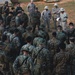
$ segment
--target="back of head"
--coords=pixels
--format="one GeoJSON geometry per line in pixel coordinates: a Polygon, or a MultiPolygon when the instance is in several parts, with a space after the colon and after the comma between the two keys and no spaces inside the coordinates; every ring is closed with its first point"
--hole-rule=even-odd
{"type": "Polygon", "coordinates": [[[32,41],[32,37],[30,36],[29,35],[26,39],[27,43],[31,43],[32,41]]]}
{"type": "Polygon", "coordinates": [[[61,43],[60,42],[59,47],[61,50],[65,50],[66,46],[66,44],[65,43],[61,43]]]}
{"type": "Polygon", "coordinates": [[[52,32],[52,36],[55,37],[56,37],[57,33],[56,35],[56,32],[52,32]]]}
{"type": "Polygon", "coordinates": [[[31,31],[32,29],[32,27],[31,26],[27,26],[26,29],[27,31],[31,31]]]}
{"type": "Polygon", "coordinates": [[[69,26],[74,26],[74,24],[75,23],[71,22],[70,21],[69,26]]]}
{"type": "Polygon", "coordinates": [[[57,29],[62,30],[62,26],[58,25],[57,29]]]}
{"type": "Polygon", "coordinates": [[[20,30],[16,29],[15,28],[14,33],[18,33],[19,31],[20,30]]]}

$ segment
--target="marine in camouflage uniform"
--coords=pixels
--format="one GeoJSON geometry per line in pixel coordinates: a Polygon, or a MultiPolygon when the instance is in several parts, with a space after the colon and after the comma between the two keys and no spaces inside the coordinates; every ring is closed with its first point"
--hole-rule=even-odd
{"type": "Polygon", "coordinates": [[[28,15],[24,12],[26,11],[22,10],[21,21],[24,22],[24,26],[25,30],[28,25],[28,21],[29,23],[28,15]]]}
{"type": "Polygon", "coordinates": [[[29,49],[25,46],[24,45],[21,49],[22,53],[22,55],[19,55],[16,59],[13,64],[13,68],[16,75],[33,75],[33,64],[32,59],[29,54],[30,53],[29,49]]]}
{"type": "Polygon", "coordinates": [[[66,51],[69,52],[70,56],[70,61],[68,65],[68,75],[74,75],[75,73],[75,63],[74,65],[75,61],[75,38],[74,37],[70,37],[69,42],[70,40],[70,45],[69,43],[66,47],[66,51]]]}
{"type": "MultiPolygon", "coordinates": [[[[28,43],[22,46],[23,47],[27,47],[28,48],[30,52],[30,56],[32,57],[32,54],[35,47],[32,45],[32,37],[30,36],[29,35],[26,39],[26,43],[28,43]]],[[[20,51],[20,54],[22,54],[22,51],[20,51]]]]}
{"type": "Polygon", "coordinates": [[[46,40],[44,34],[44,32],[42,31],[40,31],[36,34],[38,35],[34,38],[33,43],[34,46],[37,47],[42,39],[45,41],[45,46],[46,44],[46,40]]]}
{"type": "Polygon", "coordinates": [[[21,6],[20,7],[20,3],[19,4],[18,2],[15,10],[17,15],[18,11],[22,11],[23,10],[21,6]]]}
{"type": "Polygon", "coordinates": [[[13,17],[13,13],[11,12],[9,12],[8,16],[6,18],[6,28],[7,26],[10,27],[10,23],[13,17]]]}
{"type": "Polygon", "coordinates": [[[38,7],[36,7],[34,12],[32,13],[31,14],[31,24],[33,27],[33,34],[35,31],[37,25],[38,30],[40,25],[40,20],[41,14],[39,10],[38,11],[38,7]]]}
{"type": "Polygon", "coordinates": [[[69,59],[69,53],[65,51],[66,45],[67,44],[61,43],[59,46],[60,50],[61,51],[54,56],[54,69],[52,75],[54,73],[56,75],[68,75],[67,66],[69,59]]]}
{"type": "Polygon", "coordinates": [[[0,72],[4,75],[10,75],[9,63],[8,59],[6,55],[6,53],[4,49],[4,44],[1,40],[0,43],[0,72]]]}
{"type": "Polygon", "coordinates": [[[51,59],[50,63],[51,61],[51,70],[53,70],[53,65],[54,67],[53,63],[53,59],[55,54],[59,52],[58,45],[59,47],[60,42],[56,37],[57,33],[56,35],[56,32],[53,32],[52,35],[52,39],[49,40],[47,44],[47,48],[48,48],[50,52],[51,59]]]}
{"type": "Polygon", "coordinates": [[[67,42],[69,45],[69,41],[70,37],[75,37],[75,30],[74,25],[71,21],[69,24],[69,29],[68,27],[66,31],[65,31],[67,35],[67,42]]]}
{"type": "Polygon", "coordinates": [[[17,14],[17,16],[15,18],[16,26],[19,26],[21,21],[21,19],[22,11],[18,11],[17,14]]]}
{"type": "Polygon", "coordinates": [[[19,30],[17,29],[15,29],[13,35],[11,39],[11,43],[10,41],[11,45],[11,48],[13,60],[19,55],[21,43],[19,36],[19,30]]]}
{"type": "Polygon", "coordinates": [[[42,26],[41,24],[37,33],[40,33],[41,35],[42,36],[43,36],[44,40],[45,38],[47,42],[49,39],[49,35],[47,31],[46,32],[45,27],[43,23],[42,26]],[[43,33],[44,34],[42,34],[42,33],[43,33]]]}
{"type": "Polygon", "coordinates": [[[57,39],[61,41],[62,42],[64,37],[65,39],[66,37],[66,35],[64,31],[63,31],[61,26],[59,25],[57,28],[57,32],[56,30],[57,35],[57,39]]]}
{"type": "Polygon", "coordinates": [[[27,26],[26,29],[26,33],[25,31],[22,35],[22,37],[26,43],[26,38],[29,36],[31,36],[33,41],[34,37],[34,35],[32,31],[33,31],[31,26],[27,26]]]}
{"type": "Polygon", "coordinates": [[[31,24],[31,19],[32,15],[31,15],[35,10],[36,5],[34,4],[33,0],[31,0],[31,1],[27,6],[28,11],[29,15],[29,21],[31,24]]]}
{"type": "Polygon", "coordinates": [[[3,22],[4,21],[0,20],[0,38],[1,38],[4,31],[4,27],[3,22]]]}
{"type": "Polygon", "coordinates": [[[2,12],[5,12],[6,13],[6,17],[9,13],[9,10],[8,1],[5,1],[5,3],[3,7],[2,12]]]}
{"type": "Polygon", "coordinates": [[[53,32],[52,35],[52,40],[51,38],[48,42],[48,49],[52,50],[51,54],[52,52],[52,55],[54,55],[58,52],[57,49],[58,51],[58,46],[60,43],[60,41],[55,37],[57,36],[56,32],[53,32]]]}
{"type": "Polygon", "coordinates": [[[22,35],[25,31],[24,25],[24,21],[21,21],[20,24],[21,25],[16,28],[20,30],[19,31],[21,32],[22,35]]]}
{"type": "Polygon", "coordinates": [[[49,50],[47,50],[45,46],[45,42],[42,38],[39,43],[39,46],[34,49],[33,53],[34,67],[34,75],[49,75],[50,73],[50,55],[49,50]]]}
{"type": "Polygon", "coordinates": [[[8,63],[10,64],[8,65],[9,67],[8,66],[10,74],[13,75],[13,71],[12,64],[13,62],[12,57],[11,44],[10,43],[7,35],[3,35],[2,38],[2,40],[4,44],[4,51],[6,55],[8,63]]]}

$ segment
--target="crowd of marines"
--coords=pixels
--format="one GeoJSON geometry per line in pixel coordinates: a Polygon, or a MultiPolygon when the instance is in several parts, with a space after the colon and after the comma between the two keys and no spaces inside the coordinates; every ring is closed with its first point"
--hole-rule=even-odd
{"type": "Polygon", "coordinates": [[[20,5],[20,3],[17,3],[16,7],[9,7],[8,5],[8,1],[5,1],[5,4],[1,7],[0,8],[0,75],[74,75],[75,73],[75,31],[74,24],[73,22],[67,23],[68,16],[64,8],[60,8],[56,2],[54,5],[54,6],[51,11],[50,11],[48,6],[45,6],[43,11],[41,12],[39,11],[37,6],[34,4],[33,0],[27,5],[28,14],[24,12],[23,8],[20,5]],[[51,29],[51,21],[53,21],[53,23],[54,29],[51,29]]]}

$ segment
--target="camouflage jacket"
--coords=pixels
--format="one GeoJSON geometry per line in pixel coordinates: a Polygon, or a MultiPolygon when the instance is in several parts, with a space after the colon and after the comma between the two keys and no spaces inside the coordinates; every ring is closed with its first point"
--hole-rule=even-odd
{"type": "Polygon", "coordinates": [[[15,73],[21,73],[19,74],[31,72],[33,68],[33,64],[32,59],[30,56],[23,55],[19,55],[16,59],[13,64],[13,68],[15,73]]]}
{"type": "Polygon", "coordinates": [[[55,73],[59,75],[64,74],[66,73],[68,60],[69,60],[69,54],[70,53],[61,51],[55,55],[54,58],[54,63],[55,69],[55,73]]]}
{"type": "Polygon", "coordinates": [[[50,55],[49,50],[45,49],[47,48],[36,47],[34,50],[32,56],[33,54],[34,64],[34,68],[35,68],[37,64],[41,70],[44,69],[45,69],[49,70],[50,68],[50,55]]]}
{"type": "Polygon", "coordinates": [[[52,54],[53,55],[54,55],[58,52],[57,49],[58,51],[58,46],[60,43],[60,41],[55,38],[52,38],[52,39],[48,41],[47,46],[50,51],[52,54]]]}

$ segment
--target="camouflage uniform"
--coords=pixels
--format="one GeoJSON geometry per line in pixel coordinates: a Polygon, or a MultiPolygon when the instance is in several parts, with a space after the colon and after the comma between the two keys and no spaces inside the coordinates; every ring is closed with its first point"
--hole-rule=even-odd
{"type": "Polygon", "coordinates": [[[12,67],[13,61],[12,57],[11,44],[7,42],[4,42],[5,47],[4,45],[4,50],[6,54],[9,64],[9,70],[11,75],[13,75],[14,74],[13,69],[13,65],[12,67]]]}
{"type": "Polygon", "coordinates": [[[23,33],[22,38],[23,36],[24,41],[26,41],[26,39],[28,36],[32,36],[30,37],[34,38],[34,34],[32,32],[26,31],[27,32],[23,33]]]}
{"type": "Polygon", "coordinates": [[[26,32],[23,33],[22,36],[25,42],[27,40],[25,39],[29,36],[33,37],[31,38],[34,39],[34,34],[32,32],[32,27],[31,26],[27,26],[26,28],[26,32]]]}
{"type": "Polygon", "coordinates": [[[67,37],[67,42],[69,45],[69,41],[70,37],[75,37],[75,31],[74,24],[73,23],[69,23],[69,29],[68,27],[66,31],[67,37]]]}
{"type": "Polygon", "coordinates": [[[65,33],[62,31],[58,32],[57,30],[57,39],[61,41],[62,41],[63,38],[66,37],[65,33]]]}
{"type": "MultiPolygon", "coordinates": [[[[50,58],[49,51],[44,47],[36,47],[33,52],[34,66],[34,75],[48,75],[50,72],[50,58]]],[[[43,43],[44,45],[44,42],[43,43]]],[[[39,42],[39,44],[40,44],[40,43],[39,42]]]]}
{"type": "Polygon", "coordinates": [[[49,40],[47,46],[50,51],[51,55],[54,56],[58,51],[58,46],[60,43],[60,41],[55,38],[51,38],[53,39],[49,40]]]}
{"type": "Polygon", "coordinates": [[[24,14],[24,11],[22,11],[21,20],[22,21],[24,22],[24,29],[25,27],[25,30],[28,25],[29,19],[28,20],[28,16],[25,12],[24,14]]]}
{"type": "Polygon", "coordinates": [[[14,61],[15,59],[18,55],[19,55],[21,43],[19,37],[17,36],[13,36],[10,43],[11,43],[11,47],[12,57],[14,61]]]}
{"type": "Polygon", "coordinates": [[[39,28],[38,33],[37,31],[37,35],[38,35],[47,41],[49,40],[49,36],[48,32],[44,30],[39,28]]]}
{"type": "Polygon", "coordinates": [[[27,7],[29,14],[29,20],[31,24],[31,19],[32,15],[31,15],[35,10],[36,5],[33,3],[29,3],[27,7]]]}
{"type": "Polygon", "coordinates": [[[15,10],[17,14],[18,11],[22,11],[23,10],[22,7],[20,7],[20,4],[18,4],[19,6],[17,6],[15,10]]]}
{"type": "Polygon", "coordinates": [[[54,57],[54,63],[53,61],[54,65],[54,69],[52,73],[52,75],[68,75],[68,73],[67,68],[68,70],[67,66],[69,61],[70,55],[69,57],[69,52],[66,52],[66,44],[62,42],[62,43],[59,44],[60,53],[59,51],[54,57]]]}
{"type": "Polygon", "coordinates": [[[10,22],[11,22],[13,16],[11,11],[6,18],[6,28],[8,26],[9,27],[10,26],[10,22]]]}
{"type": "Polygon", "coordinates": [[[19,29],[22,34],[23,32],[24,34],[25,30],[24,26],[20,25],[20,26],[16,28],[19,29]]]}
{"type": "Polygon", "coordinates": [[[52,39],[48,41],[47,46],[49,50],[52,57],[54,57],[55,54],[59,52],[58,49],[58,47],[60,43],[60,41],[55,38],[52,38],[52,39]]]}
{"type": "Polygon", "coordinates": [[[51,13],[49,9],[48,8],[44,10],[43,10],[41,14],[41,17],[45,25],[46,28],[46,25],[49,31],[50,29],[50,25],[51,13]]]}
{"type": "Polygon", "coordinates": [[[46,44],[46,40],[40,37],[35,37],[33,41],[33,44],[36,48],[38,46],[41,40],[44,40],[45,45],[46,44]]]}
{"type": "Polygon", "coordinates": [[[36,25],[37,26],[39,30],[40,22],[41,13],[38,11],[37,7],[34,12],[30,14],[32,15],[31,18],[31,23],[33,27],[33,32],[35,32],[36,25]]]}
{"type": "Polygon", "coordinates": [[[19,26],[21,21],[22,10],[21,12],[20,10],[17,14],[17,16],[15,18],[16,26],[19,26]]]}
{"type": "MultiPolygon", "coordinates": [[[[29,43],[26,44],[21,47],[27,47],[29,49],[31,57],[33,52],[33,51],[35,47],[29,43]]],[[[22,51],[20,51],[20,54],[22,54],[22,51]]]]}
{"type": "Polygon", "coordinates": [[[4,31],[4,27],[3,24],[4,23],[0,24],[0,35],[2,35],[4,31]]]}
{"type": "Polygon", "coordinates": [[[50,39],[47,43],[47,48],[48,48],[50,52],[51,59],[50,63],[51,61],[51,69],[52,71],[54,66],[53,63],[53,59],[55,54],[59,52],[58,46],[60,43],[59,39],[58,41],[56,37],[56,32],[53,32],[52,35],[53,36],[52,39],[50,39]],[[55,34],[55,35],[54,36],[54,34],[55,34]]]}
{"type": "MultiPolygon", "coordinates": [[[[71,43],[66,46],[66,51],[69,52],[70,56],[70,61],[68,65],[68,75],[74,75],[75,73],[75,63],[74,65],[75,61],[75,43],[73,42],[69,42],[71,43]]],[[[74,38],[70,38],[70,40],[74,40],[74,38]]]]}
{"type": "MultiPolygon", "coordinates": [[[[15,74],[24,75],[33,75],[32,72],[33,68],[33,64],[32,59],[29,55],[29,54],[26,55],[24,54],[20,55],[16,58],[16,59],[13,64],[13,67],[15,74]]],[[[25,46],[24,46],[20,49],[23,51],[25,51],[29,52],[29,49],[25,46]]]]}
{"type": "Polygon", "coordinates": [[[54,58],[54,63],[55,69],[54,67],[55,73],[55,75],[68,75],[67,72],[67,65],[69,58],[69,54],[70,53],[61,51],[55,55],[54,58]]]}
{"type": "Polygon", "coordinates": [[[59,6],[54,4],[54,6],[56,7],[52,8],[52,12],[54,24],[55,30],[57,27],[57,26],[56,23],[57,25],[56,19],[59,17],[60,13],[60,8],[58,7],[59,6]]]}
{"type": "Polygon", "coordinates": [[[4,74],[3,75],[4,75],[7,74],[5,75],[10,75],[9,63],[6,53],[4,49],[4,43],[0,41],[0,72],[4,74]]]}
{"type": "Polygon", "coordinates": [[[8,1],[5,1],[5,3],[3,7],[2,12],[5,12],[7,16],[9,14],[9,10],[8,1]]]}

